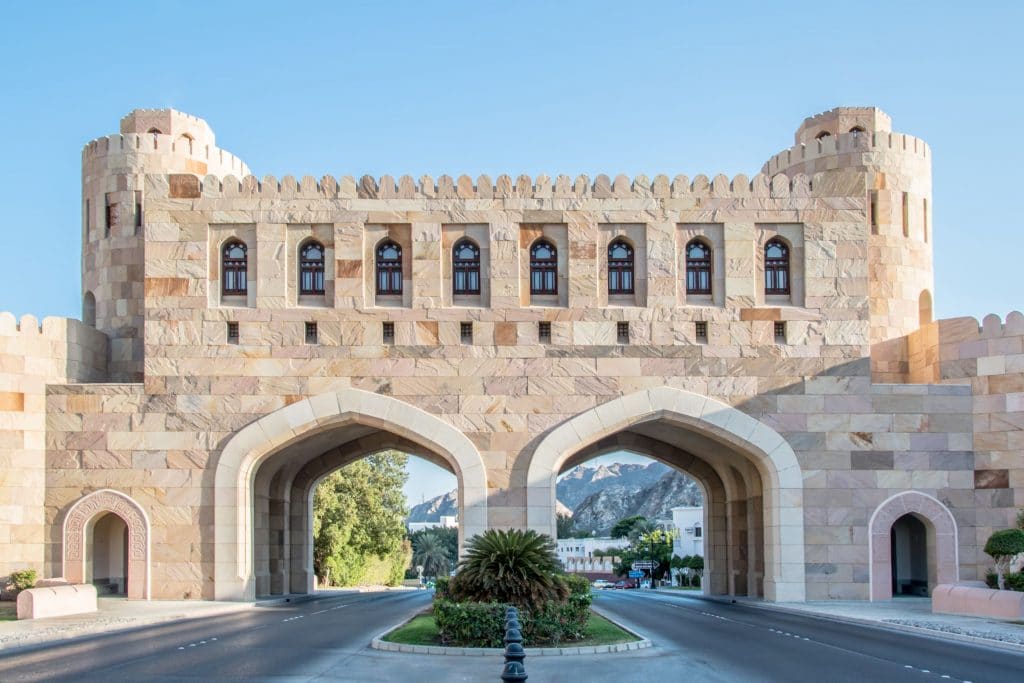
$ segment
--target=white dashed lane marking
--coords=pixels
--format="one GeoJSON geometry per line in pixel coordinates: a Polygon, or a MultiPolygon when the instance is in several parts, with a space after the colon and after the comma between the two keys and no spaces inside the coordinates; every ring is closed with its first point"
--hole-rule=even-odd
{"type": "Polygon", "coordinates": [[[179,646],[177,649],[180,651],[186,650],[188,648],[193,648],[199,646],[205,645],[212,642],[217,641],[216,636],[207,640],[197,641],[199,642],[190,643],[184,646],[179,646]]]}

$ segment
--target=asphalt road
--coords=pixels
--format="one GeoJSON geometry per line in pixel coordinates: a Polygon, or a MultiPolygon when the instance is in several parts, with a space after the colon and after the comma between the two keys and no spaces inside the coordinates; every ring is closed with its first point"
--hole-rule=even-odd
{"type": "Polygon", "coordinates": [[[665,591],[604,591],[599,592],[594,604],[623,622],[628,622],[663,647],[685,657],[690,665],[701,664],[707,680],[766,681],[826,681],[830,683],[878,681],[997,682],[1024,681],[1024,655],[999,649],[868,626],[856,625],[736,604],[714,602],[665,591]]]}
{"type": "MultiPolygon", "coordinates": [[[[672,591],[607,591],[596,594],[595,606],[653,640],[654,647],[634,652],[599,655],[529,657],[526,664],[530,682],[557,683],[691,681],[722,683],[764,681],[829,683],[886,681],[1000,683],[1024,680],[1024,654],[867,626],[849,624],[748,606],[706,601],[672,591]]],[[[264,681],[498,681],[501,657],[430,656],[380,652],[366,648],[371,638],[427,606],[432,594],[423,591],[339,595],[103,635],[23,653],[0,656],[0,681],[264,681]]]]}
{"type": "Polygon", "coordinates": [[[322,677],[326,680],[388,680],[387,676],[374,677],[374,662],[358,661],[372,638],[429,605],[432,591],[400,591],[377,593],[351,593],[299,602],[263,607],[227,615],[176,622],[124,632],[106,634],[20,654],[0,656],[0,682],[11,681],[226,681],[307,680],[322,677]],[[349,662],[354,664],[352,675],[345,674],[349,662]]]}

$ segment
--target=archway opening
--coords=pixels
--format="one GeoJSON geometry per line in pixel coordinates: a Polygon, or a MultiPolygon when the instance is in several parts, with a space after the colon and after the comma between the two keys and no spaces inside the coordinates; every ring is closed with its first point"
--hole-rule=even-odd
{"type": "Polygon", "coordinates": [[[98,595],[127,595],[129,530],[124,520],[114,513],[107,513],[96,516],[86,527],[86,573],[85,582],[95,585],[98,595]]]}
{"type": "Polygon", "coordinates": [[[485,471],[478,451],[466,436],[441,419],[398,399],[354,389],[348,389],[307,398],[268,414],[238,431],[226,441],[215,472],[215,538],[217,545],[213,592],[216,599],[247,600],[262,595],[311,592],[315,580],[312,538],[314,490],[317,484],[333,471],[377,453],[392,450],[420,457],[452,472],[457,482],[459,548],[463,547],[465,539],[483,531],[487,524],[485,471]]]}
{"type": "Polygon", "coordinates": [[[458,532],[458,478],[452,464],[439,454],[381,428],[358,424],[350,424],[309,437],[279,450],[261,463],[255,474],[253,500],[255,512],[254,543],[255,595],[264,596],[309,592],[318,587],[396,584],[405,579],[405,570],[411,566],[404,488],[407,461],[418,458],[448,473],[456,482],[455,508],[447,523],[458,532]]]}
{"type": "Polygon", "coordinates": [[[682,471],[636,450],[616,450],[561,470],[556,485],[557,553],[566,571],[583,575],[591,581],[606,581],[617,587],[672,585],[695,589],[701,588],[704,565],[704,491],[701,484],[682,471]]]}
{"type": "Polygon", "coordinates": [[[703,485],[704,499],[705,592],[724,595],[750,595],[778,601],[803,601],[806,595],[804,556],[803,482],[800,466],[790,445],[773,428],[718,400],[681,389],[658,387],[612,399],[563,423],[546,434],[535,448],[527,473],[530,527],[555,535],[556,486],[558,473],[596,456],[616,450],[625,450],[651,457],[691,476],[703,485]]]}
{"type": "Polygon", "coordinates": [[[929,593],[928,531],[926,525],[913,514],[906,514],[895,521],[891,530],[891,559],[892,593],[894,597],[905,596],[918,596],[927,597],[929,593]]]}

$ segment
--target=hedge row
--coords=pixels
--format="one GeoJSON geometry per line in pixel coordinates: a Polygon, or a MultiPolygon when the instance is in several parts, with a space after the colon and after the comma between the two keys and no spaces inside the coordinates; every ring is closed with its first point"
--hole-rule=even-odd
{"type": "MultiPolygon", "coordinates": [[[[447,596],[447,581],[438,581],[433,605],[435,618],[442,644],[466,647],[503,647],[505,612],[507,606],[500,603],[455,602],[447,596]]],[[[582,638],[588,621],[592,599],[589,584],[585,578],[571,576],[566,578],[572,592],[564,603],[548,603],[534,610],[519,609],[524,645],[528,647],[553,646],[582,638]]]]}
{"type": "MultiPolygon", "coordinates": [[[[1004,582],[1005,590],[1024,592],[1024,572],[1016,572],[1014,573],[1009,573],[1004,576],[1004,582]]],[[[998,588],[997,576],[993,571],[986,574],[986,584],[991,588],[998,588]]]]}

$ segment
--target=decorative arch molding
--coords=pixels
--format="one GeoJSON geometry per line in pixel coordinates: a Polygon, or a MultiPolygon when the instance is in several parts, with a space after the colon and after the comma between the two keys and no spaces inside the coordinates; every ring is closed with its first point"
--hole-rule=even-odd
{"type": "Polygon", "coordinates": [[[216,464],[214,502],[215,579],[214,594],[216,600],[251,600],[255,597],[253,548],[254,480],[260,465],[274,454],[309,437],[350,425],[361,425],[376,428],[413,442],[442,458],[451,466],[459,484],[460,534],[464,540],[487,529],[487,479],[483,460],[472,441],[463,433],[438,417],[395,398],[351,388],[304,399],[263,416],[235,433],[225,444],[216,464]]]}
{"type": "Polygon", "coordinates": [[[126,494],[112,489],[101,489],[84,496],[71,506],[65,516],[62,529],[63,547],[63,576],[71,583],[84,583],[86,558],[88,551],[86,547],[87,525],[103,513],[115,514],[124,521],[128,529],[128,558],[127,595],[129,599],[151,599],[150,578],[150,560],[151,526],[146,512],[136,501],[126,494]]]}
{"type": "Polygon", "coordinates": [[[714,440],[741,454],[756,467],[763,480],[765,524],[765,598],[777,601],[804,601],[806,593],[804,550],[803,485],[801,468],[792,447],[773,428],[716,399],[672,387],[657,387],[616,398],[578,415],[554,428],[535,448],[528,467],[527,480],[528,526],[544,533],[554,533],[556,480],[562,466],[569,458],[600,440],[643,423],[665,421],[714,440]]]}
{"type": "Polygon", "coordinates": [[[935,584],[953,584],[959,580],[958,533],[956,521],[949,509],[935,497],[918,491],[905,491],[889,497],[876,508],[869,521],[869,564],[870,597],[872,601],[889,600],[893,598],[891,580],[892,570],[891,533],[894,522],[905,515],[912,514],[924,523],[928,532],[928,553],[929,577],[935,576],[935,584]]]}

